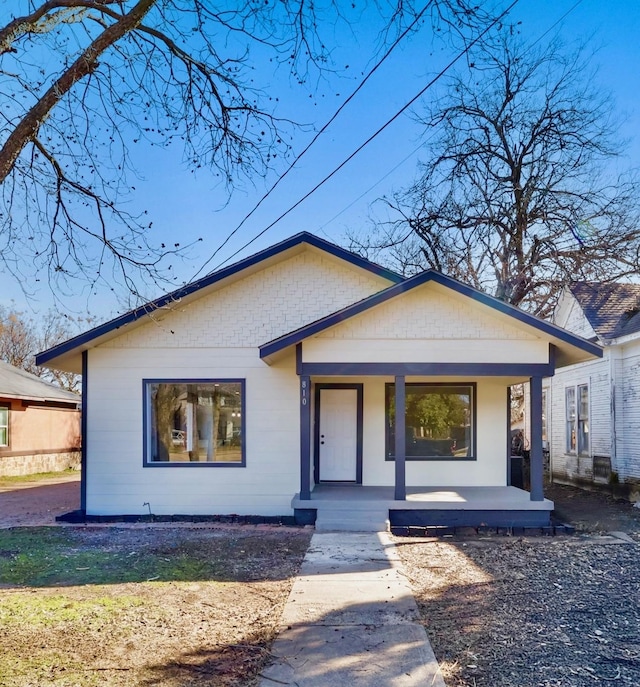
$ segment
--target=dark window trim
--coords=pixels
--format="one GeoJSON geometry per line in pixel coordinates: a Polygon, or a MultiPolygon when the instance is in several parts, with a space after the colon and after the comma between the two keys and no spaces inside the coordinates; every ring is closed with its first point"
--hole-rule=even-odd
{"type": "MultiPolygon", "coordinates": [[[[472,456],[466,457],[447,457],[435,456],[431,457],[413,456],[404,456],[407,462],[477,462],[477,382],[409,382],[405,384],[407,391],[412,387],[417,386],[444,387],[469,387],[472,391],[471,407],[472,419],[472,434],[471,438],[472,446],[472,456]]],[[[395,453],[390,441],[390,428],[388,420],[388,404],[390,395],[395,387],[395,382],[387,382],[385,385],[385,462],[395,462],[395,453]]]]}
{"type": "Polygon", "coordinates": [[[246,468],[246,378],[147,378],[142,380],[143,442],[143,467],[157,468],[246,468]],[[242,419],[241,454],[242,458],[240,462],[235,463],[227,462],[175,462],[153,461],[148,460],[149,418],[148,389],[149,385],[158,383],[175,384],[192,384],[239,383],[241,387],[241,407],[242,419]]]}

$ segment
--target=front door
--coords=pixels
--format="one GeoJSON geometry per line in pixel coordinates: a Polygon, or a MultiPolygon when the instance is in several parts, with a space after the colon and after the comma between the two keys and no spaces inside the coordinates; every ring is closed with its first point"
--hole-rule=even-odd
{"type": "Polygon", "coordinates": [[[316,424],[316,479],[321,482],[361,482],[362,402],[362,385],[318,385],[316,424]]]}

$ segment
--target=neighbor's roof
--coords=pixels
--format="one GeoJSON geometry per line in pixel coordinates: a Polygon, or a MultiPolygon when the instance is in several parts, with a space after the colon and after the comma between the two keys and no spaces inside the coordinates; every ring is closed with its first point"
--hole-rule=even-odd
{"type": "Polygon", "coordinates": [[[608,340],[635,333],[640,332],[640,284],[583,282],[571,285],[570,290],[582,309],[589,323],[600,339],[608,340]]]}
{"type": "Polygon", "coordinates": [[[79,403],[81,399],[78,395],[55,386],[42,380],[36,376],[0,360],[0,397],[42,401],[49,401],[79,403]]]}

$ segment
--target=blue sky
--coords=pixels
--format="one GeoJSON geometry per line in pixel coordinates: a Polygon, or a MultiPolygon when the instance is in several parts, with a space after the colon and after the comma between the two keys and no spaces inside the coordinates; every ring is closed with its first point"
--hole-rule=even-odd
{"type": "MultiPolygon", "coordinates": [[[[401,46],[276,190],[207,267],[206,272],[221,264],[318,183],[422,88],[455,52],[433,41],[428,25],[401,46]]],[[[149,210],[157,243],[187,242],[202,237],[190,260],[174,264],[179,283],[189,280],[255,204],[267,188],[262,178],[239,186],[227,204],[224,190],[216,187],[214,178],[204,169],[193,175],[182,166],[180,150],[145,149],[136,161],[144,178],[136,183],[135,205],[149,210]]],[[[232,260],[238,259],[305,229],[342,245],[348,230],[368,226],[371,203],[377,198],[411,184],[419,157],[421,127],[408,114],[401,117],[315,194],[232,260]]],[[[635,133],[640,130],[640,51],[637,38],[640,33],[640,3],[635,0],[521,0],[511,15],[513,21],[521,21],[521,33],[534,42],[570,10],[569,14],[555,30],[568,42],[584,38],[600,48],[596,57],[602,83],[613,92],[617,111],[627,118],[621,133],[628,139],[628,166],[640,166],[640,142],[635,133]]],[[[358,75],[370,66],[378,29],[373,21],[355,26],[351,35],[341,34],[334,55],[337,66],[350,65],[341,75],[319,83],[313,93],[290,84],[287,79],[258,68],[255,74],[268,90],[280,96],[279,114],[309,125],[293,139],[294,150],[300,151],[314,135],[313,128],[320,128],[358,83],[358,75]]],[[[123,311],[118,287],[115,291],[101,290],[96,296],[78,292],[63,297],[63,303],[74,313],[88,312],[102,320],[123,311]]],[[[19,308],[44,311],[55,302],[50,290],[43,285],[29,304],[7,274],[0,273],[0,303],[7,305],[13,299],[19,308]]],[[[156,289],[150,289],[149,297],[159,295],[156,289]]],[[[498,8],[510,3],[497,1],[498,8]]]]}

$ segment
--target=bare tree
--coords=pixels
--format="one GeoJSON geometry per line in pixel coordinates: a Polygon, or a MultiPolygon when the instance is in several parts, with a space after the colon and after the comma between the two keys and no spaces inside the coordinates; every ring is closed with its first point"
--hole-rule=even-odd
{"type": "MultiPolygon", "coordinates": [[[[362,9],[333,0],[325,2],[252,0],[240,3],[213,3],[208,0],[30,0],[22,5],[27,14],[8,18],[0,30],[0,258],[6,270],[22,281],[35,268],[56,284],[77,276],[90,284],[103,280],[110,284],[123,281],[135,296],[137,290],[135,274],[153,282],[165,273],[166,259],[185,248],[178,242],[167,247],[154,242],[148,213],[136,214],[128,209],[135,194],[135,157],[131,152],[137,144],[182,145],[186,164],[193,169],[208,166],[230,188],[237,176],[263,174],[276,157],[287,153],[289,147],[283,135],[290,123],[273,116],[274,97],[267,96],[253,84],[253,63],[286,63],[299,84],[306,81],[312,68],[327,68],[332,48],[320,36],[320,27],[361,18],[362,9]]],[[[462,26],[474,21],[477,13],[468,0],[428,0],[425,8],[415,8],[412,2],[385,0],[370,7],[386,17],[388,30],[425,13],[435,24],[462,26]]]]}
{"type": "Polygon", "coordinates": [[[507,27],[496,38],[485,42],[469,56],[468,72],[452,77],[444,95],[421,120],[426,128],[425,156],[418,181],[409,189],[383,201],[389,215],[371,236],[353,242],[362,249],[384,248],[391,263],[408,273],[429,266],[542,316],[550,315],[561,286],[575,279],[607,281],[638,273],[640,251],[639,185],[634,173],[618,174],[616,167],[624,146],[618,139],[610,95],[599,88],[584,48],[568,54],[557,42],[539,48],[528,46],[507,27]]]}
{"type": "Polygon", "coordinates": [[[80,375],[36,366],[35,361],[35,354],[68,339],[74,334],[80,325],[90,323],[91,319],[74,319],[51,310],[36,320],[15,309],[0,306],[0,359],[22,369],[62,388],[71,391],[80,391],[80,375]]]}

